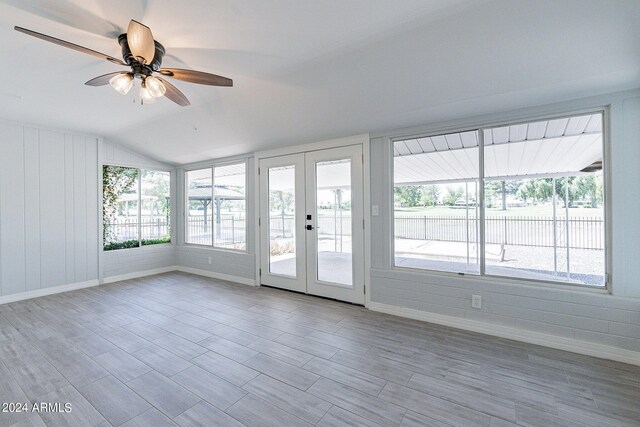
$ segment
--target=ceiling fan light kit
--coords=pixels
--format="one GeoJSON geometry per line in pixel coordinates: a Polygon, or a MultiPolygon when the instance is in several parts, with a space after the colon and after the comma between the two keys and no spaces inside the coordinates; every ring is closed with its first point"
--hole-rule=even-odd
{"type": "Polygon", "coordinates": [[[134,76],[130,73],[121,73],[123,74],[118,74],[114,76],[109,80],[109,84],[119,93],[125,95],[129,92],[132,87],[134,82],[134,76]]]}
{"type": "Polygon", "coordinates": [[[184,94],[170,83],[159,77],[154,77],[153,73],[187,82],[214,86],[233,87],[233,81],[225,77],[198,71],[173,68],[161,68],[162,60],[165,54],[165,49],[163,45],[154,40],[150,28],[134,20],[130,20],[127,33],[119,35],[118,40],[124,61],[79,45],[17,26],[14,29],[25,34],[62,46],[106,60],[118,65],[129,66],[132,71],[111,73],[96,77],[86,82],[87,86],[103,86],[108,84],[119,93],[126,95],[132,88],[136,79],[140,79],[140,89],[139,96],[141,104],[154,102],[158,98],[164,96],[181,106],[187,106],[191,104],[184,94]]]}
{"type": "Polygon", "coordinates": [[[143,86],[147,89],[151,96],[156,97],[161,97],[165,95],[166,89],[164,85],[156,78],[151,76],[145,78],[143,82],[143,86]]]}

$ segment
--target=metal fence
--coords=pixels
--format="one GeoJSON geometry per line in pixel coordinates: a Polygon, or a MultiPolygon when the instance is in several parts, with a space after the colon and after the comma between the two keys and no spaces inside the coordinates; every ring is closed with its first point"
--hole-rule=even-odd
{"type": "MultiPolygon", "coordinates": [[[[566,247],[569,241],[569,248],[578,249],[604,250],[604,222],[602,218],[571,218],[567,221],[562,217],[556,217],[555,221],[550,217],[502,217],[502,218],[485,218],[485,239],[487,244],[505,244],[517,246],[546,247],[566,247]]],[[[478,222],[471,216],[468,220],[464,217],[433,217],[429,216],[415,217],[395,217],[395,238],[457,242],[475,242],[479,235],[478,222]]]]}
{"type": "MultiPolygon", "coordinates": [[[[321,236],[351,236],[351,215],[347,216],[343,215],[342,218],[338,217],[318,217],[316,221],[318,232],[321,236]]],[[[293,217],[272,216],[270,219],[270,235],[274,238],[289,238],[293,237],[293,233],[295,226],[295,221],[293,217]]]]}
{"type": "Polygon", "coordinates": [[[211,245],[213,236],[215,235],[216,244],[233,245],[239,243],[245,243],[246,239],[246,219],[239,217],[228,215],[221,215],[217,222],[214,223],[212,216],[189,217],[187,224],[187,243],[211,245]]]}
{"type": "MultiPolygon", "coordinates": [[[[155,218],[144,218],[140,224],[141,239],[155,239],[164,237],[170,235],[170,227],[165,217],[157,217],[155,218]]],[[[137,240],[138,238],[138,228],[139,224],[137,219],[128,219],[116,219],[115,222],[107,224],[108,228],[116,238],[116,241],[137,240]]]]}
{"type": "MultiPolygon", "coordinates": [[[[504,244],[518,246],[541,247],[555,247],[566,247],[567,237],[569,242],[569,248],[578,249],[604,250],[604,222],[602,218],[570,218],[567,222],[563,216],[555,219],[548,217],[497,217],[485,219],[485,236],[487,244],[504,244]]],[[[439,216],[404,216],[395,218],[395,237],[404,239],[458,242],[475,242],[479,237],[478,221],[474,218],[439,216]]],[[[220,223],[214,230],[217,241],[229,243],[243,243],[245,238],[245,219],[230,216],[221,218],[220,223]]],[[[206,217],[190,217],[188,223],[189,243],[211,244],[212,232],[212,216],[206,217]]],[[[337,217],[318,217],[319,235],[351,236],[351,216],[337,217]]],[[[274,216],[269,219],[270,235],[274,238],[290,238],[294,236],[295,221],[293,217],[274,216]]]]}

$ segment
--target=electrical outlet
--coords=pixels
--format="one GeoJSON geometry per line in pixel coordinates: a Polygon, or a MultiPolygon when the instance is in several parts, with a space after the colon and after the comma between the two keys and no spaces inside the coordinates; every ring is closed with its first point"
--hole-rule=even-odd
{"type": "Polygon", "coordinates": [[[379,214],[379,206],[377,205],[372,205],[371,208],[371,215],[374,216],[378,216],[379,214]]]}
{"type": "Polygon", "coordinates": [[[212,258],[210,255],[208,258],[208,264],[211,265],[212,263],[212,258]]]}
{"type": "Polygon", "coordinates": [[[472,295],[472,307],[477,309],[481,309],[482,305],[482,296],[478,295],[472,295]]]}

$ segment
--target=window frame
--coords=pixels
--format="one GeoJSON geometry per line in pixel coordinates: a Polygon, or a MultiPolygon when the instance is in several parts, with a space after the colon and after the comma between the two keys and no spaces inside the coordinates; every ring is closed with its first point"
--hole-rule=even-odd
{"type": "MultiPolygon", "coordinates": [[[[248,241],[249,219],[247,215],[249,211],[248,207],[249,199],[247,196],[247,192],[249,181],[249,176],[248,171],[249,163],[246,157],[241,159],[229,160],[221,162],[209,163],[203,164],[183,169],[183,203],[182,216],[184,219],[183,227],[184,239],[184,245],[192,247],[228,252],[245,254],[249,252],[248,241]],[[190,172],[209,169],[211,172],[211,179],[212,183],[211,192],[211,196],[213,201],[215,186],[215,167],[231,166],[241,164],[245,165],[244,181],[245,195],[245,224],[244,228],[245,232],[245,245],[244,249],[237,249],[219,246],[215,246],[215,227],[211,226],[211,234],[212,244],[193,243],[187,242],[188,232],[188,213],[189,201],[187,173],[190,172]]],[[[213,210],[212,212],[212,223],[213,221],[213,210]]]]}
{"type": "Polygon", "coordinates": [[[175,244],[173,232],[173,213],[171,208],[172,204],[171,199],[172,189],[174,185],[171,169],[134,166],[127,165],[126,162],[121,163],[109,162],[104,162],[99,166],[100,180],[100,220],[101,218],[100,230],[101,252],[108,253],[116,251],[142,249],[150,247],[170,245],[175,244]],[[119,167],[138,170],[137,189],[138,201],[137,199],[138,222],[137,226],[138,232],[138,247],[104,250],[105,243],[103,238],[104,220],[103,212],[104,196],[104,189],[102,183],[104,167],[119,167]],[[141,213],[142,209],[142,170],[167,173],[169,176],[169,221],[167,225],[169,232],[169,242],[159,243],[148,245],[142,245],[142,217],[141,213]]]}
{"type": "Polygon", "coordinates": [[[519,116],[512,119],[489,120],[467,125],[452,126],[440,129],[428,129],[423,132],[415,132],[388,137],[386,151],[388,156],[389,176],[388,196],[390,201],[388,211],[390,220],[389,255],[391,270],[433,275],[451,278],[468,278],[482,282],[540,286],[561,289],[573,288],[581,291],[610,294],[612,289],[611,262],[612,243],[611,181],[610,150],[610,105],[589,108],[519,116]],[[596,286],[576,283],[490,274],[485,273],[485,199],[484,130],[541,121],[569,118],[588,114],[602,114],[603,211],[604,243],[604,286],[596,286]],[[479,169],[478,179],[479,183],[479,236],[480,272],[476,274],[399,266],[395,264],[395,253],[394,172],[394,143],[408,139],[432,137],[453,133],[471,132],[477,132],[479,153],[478,161],[479,169]]]}

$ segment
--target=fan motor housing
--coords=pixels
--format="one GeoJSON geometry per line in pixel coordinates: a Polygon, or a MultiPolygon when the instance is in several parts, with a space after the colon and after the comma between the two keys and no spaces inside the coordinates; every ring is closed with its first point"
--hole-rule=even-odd
{"type": "Polygon", "coordinates": [[[127,41],[127,34],[125,33],[118,36],[118,41],[121,47],[123,59],[127,64],[133,67],[137,67],[148,68],[154,71],[156,71],[160,69],[165,50],[164,46],[160,43],[154,40],[155,48],[155,52],[153,60],[147,64],[141,64],[132,54],[127,41]]]}

